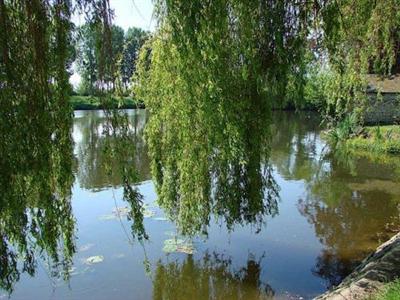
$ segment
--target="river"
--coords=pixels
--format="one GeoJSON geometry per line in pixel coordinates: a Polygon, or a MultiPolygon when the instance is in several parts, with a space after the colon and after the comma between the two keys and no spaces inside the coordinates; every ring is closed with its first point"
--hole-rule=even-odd
{"type": "MultiPolygon", "coordinates": [[[[26,247],[32,249],[32,256],[20,255],[15,269],[19,276],[4,270],[0,273],[3,288],[0,292],[0,298],[23,299],[267,299],[310,299],[337,284],[369,253],[399,229],[400,173],[391,159],[373,159],[367,155],[358,156],[332,151],[321,137],[320,119],[312,113],[273,112],[271,151],[269,161],[273,178],[279,190],[276,203],[269,203],[268,212],[247,218],[248,211],[241,209],[211,216],[207,231],[191,237],[181,237],[177,231],[175,223],[171,221],[157,202],[157,196],[150,172],[149,160],[143,134],[148,117],[146,110],[130,110],[131,129],[135,135],[135,154],[131,161],[137,171],[137,186],[145,204],[144,225],[149,240],[140,241],[131,234],[133,221],[129,216],[130,204],[123,200],[123,190],[120,177],[116,175],[109,176],[103,165],[105,138],[103,134],[104,116],[101,111],[76,111],[73,124],[74,154],[73,166],[74,180],[71,197],[71,217],[75,226],[68,232],[75,246],[70,252],[71,258],[66,278],[58,274],[54,265],[64,264],[62,258],[54,263],[46,252],[47,246],[39,245],[40,239],[34,237],[26,247]],[[36,257],[32,273],[23,265],[29,257],[36,257]],[[237,214],[230,225],[228,215],[237,214]]],[[[0,260],[10,261],[10,255],[18,252],[18,241],[12,238],[13,228],[8,227],[7,238],[10,251],[0,247],[0,260]]],[[[116,160],[111,167],[118,168],[116,160]]],[[[56,218],[50,214],[46,218],[56,218]]]]}

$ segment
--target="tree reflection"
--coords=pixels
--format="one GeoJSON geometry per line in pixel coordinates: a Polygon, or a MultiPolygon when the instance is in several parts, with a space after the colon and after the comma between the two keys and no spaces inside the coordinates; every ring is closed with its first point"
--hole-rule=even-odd
{"type": "Polygon", "coordinates": [[[377,168],[377,162],[347,152],[340,148],[333,151],[324,151],[323,143],[318,136],[318,120],[309,119],[306,123],[303,116],[291,115],[298,120],[285,123],[285,116],[275,121],[277,130],[272,143],[274,150],[271,155],[272,164],[276,167],[279,173],[287,179],[303,181],[306,187],[306,192],[304,197],[298,200],[298,208],[300,212],[314,228],[317,236],[324,247],[317,259],[316,264],[312,271],[316,275],[326,280],[326,284],[328,288],[339,283],[344,277],[348,275],[361,260],[381,243],[390,237],[394,228],[400,224],[400,218],[398,212],[399,195],[398,184],[391,165],[382,163],[377,168]]]}
{"type": "MultiPolygon", "coordinates": [[[[118,171],[116,171],[120,168],[118,156],[109,156],[106,152],[109,138],[104,131],[107,124],[106,116],[101,112],[95,112],[84,112],[74,119],[74,134],[76,138],[76,149],[78,164],[77,176],[81,187],[93,190],[99,190],[113,186],[121,186],[123,183],[118,171]],[[106,165],[112,169],[107,171],[106,165]]],[[[143,133],[147,118],[147,114],[145,110],[141,110],[128,114],[129,121],[128,125],[132,133],[132,142],[129,146],[130,151],[126,153],[129,157],[124,160],[134,164],[137,176],[137,181],[142,181],[150,179],[149,163],[143,137],[143,133]]]]}
{"type": "Polygon", "coordinates": [[[368,254],[372,252],[382,242],[390,238],[392,231],[400,222],[397,205],[390,194],[380,191],[364,191],[348,182],[340,181],[330,178],[332,182],[328,184],[326,179],[319,179],[323,181],[315,183],[306,199],[300,199],[298,204],[300,212],[307,218],[308,222],[314,226],[316,234],[325,248],[317,259],[317,263],[313,272],[326,280],[328,287],[336,285],[353,270],[356,265],[368,254]],[[333,190],[336,198],[324,196],[333,190]]]}
{"type": "Polygon", "coordinates": [[[257,260],[253,255],[249,255],[246,266],[234,271],[231,260],[215,253],[212,254],[206,253],[202,259],[195,260],[191,254],[181,263],[176,261],[164,263],[160,261],[157,263],[153,281],[153,300],[170,299],[244,299],[248,300],[255,299],[272,299],[275,293],[269,285],[261,281],[261,263],[263,256],[257,260]]]}
{"type": "Polygon", "coordinates": [[[292,112],[283,112],[275,111],[273,115],[271,148],[273,149],[271,156],[271,162],[276,168],[280,175],[289,180],[305,180],[309,181],[315,174],[319,167],[317,146],[320,129],[319,124],[320,120],[316,114],[306,112],[299,114],[292,112]]]}

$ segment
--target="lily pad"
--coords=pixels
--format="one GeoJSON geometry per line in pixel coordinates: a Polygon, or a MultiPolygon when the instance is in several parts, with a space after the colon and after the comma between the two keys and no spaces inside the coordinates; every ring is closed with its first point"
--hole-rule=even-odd
{"type": "Polygon", "coordinates": [[[88,272],[88,271],[92,272],[94,270],[90,267],[88,266],[84,268],[85,269],[78,270],[75,268],[74,267],[69,270],[69,275],[72,276],[82,275],[88,272]]]}
{"type": "Polygon", "coordinates": [[[193,254],[195,251],[195,249],[192,243],[188,243],[178,246],[176,252],[178,252],[188,254],[193,254]]]}
{"type": "Polygon", "coordinates": [[[113,209],[113,214],[117,216],[127,216],[129,214],[130,210],[128,207],[117,207],[113,209]]]}
{"type": "MultiPolygon", "coordinates": [[[[128,216],[131,210],[127,207],[117,207],[113,209],[112,214],[107,215],[103,215],[98,218],[101,220],[114,220],[123,217],[128,216]]],[[[151,218],[155,216],[156,214],[157,213],[153,210],[151,208],[150,210],[148,205],[144,205],[142,209],[143,217],[146,218],[151,218]]]]}
{"type": "Polygon", "coordinates": [[[104,261],[104,257],[100,255],[96,256],[92,256],[85,259],[85,264],[91,265],[94,264],[100,263],[104,261]]]}
{"type": "Polygon", "coordinates": [[[163,251],[167,253],[171,253],[176,252],[181,253],[192,254],[196,251],[192,243],[181,239],[171,238],[173,239],[168,239],[164,241],[164,244],[163,251]]]}
{"type": "Polygon", "coordinates": [[[152,210],[145,208],[144,208],[142,212],[143,212],[143,217],[146,218],[150,218],[155,216],[155,212],[152,210]]]}
{"type": "Polygon", "coordinates": [[[129,214],[130,210],[128,207],[117,207],[113,209],[111,214],[103,215],[102,214],[99,218],[99,220],[115,220],[119,218],[127,216],[129,214]]]}

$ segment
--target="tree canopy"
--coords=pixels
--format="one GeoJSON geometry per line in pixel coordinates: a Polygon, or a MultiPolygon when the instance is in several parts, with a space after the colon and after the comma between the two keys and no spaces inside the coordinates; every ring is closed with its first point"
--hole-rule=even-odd
{"type": "MultiPolygon", "coordinates": [[[[141,47],[148,37],[148,32],[138,28],[129,28],[126,33],[121,27],[112,24],[111,29],[111,47],[107,57],[109,64],[115,66],[115,68],[110,69],[110,73],[105,75],[105,80],[109,86],[114,89],[116,84],[121,83],[122,92],[127,91],[131,78],[135,71],[136,61],[141,47]]],[[[81,81],[78,90],[81,95],[94,95],[98,94],[100,88],[98,80],[99,76],[101,55],[98,44],[102,42],[102,34],[98,27],[98,24],[88,22],[77,29],[77,70],[81,77],[81,81]]]]}
{"type": "MultiPolygon", "coordinates": [[[[208,222],[205,218],[212,210],[234,223],[260,219],[262,215],[275,213],[277,190],[268,165],[270,138],[269,126],[273,104],[281,102],[292,95],[301,95],[307,78],[310,56],[320,60],[329,70],[331,75],[326,86],[327,103],[324,113],[333,124],[350,117],[362,123],[362,112],[366,107],[366,73],[371,72],[387,75],[399,70],[400,0],[282,0],[216,0],[210,1],[156,0],[158,26],[154,35],[142,48],[137,68],[130,60],[136,57],[144,36],[143,32],[133,30],[125,35],[126,47],[122,46],[124,38],[121,29],[112,25],[112,11],[107,0],[41,0],[23,1],[0,0],[0,86],[1,169],[19,172],[33,161],[49,163],[50,152],[37,146],[46,143],[70,149],[71,141],[70,128],[72,116],[68,101],[70,67],[74,57],[73,24],[70,20],[74,10],[84,14],[87,21],[82,34],[88,36],[83,45],[81,65],[86,69],[83,77],[107,101],[107,95],[115,91],[120,72],[125,86],[130,75],[135,72],[134,91],[150,110],[151,115],[147,130],[147,140],[152,161],[152,170],[161,202],[183,228],[188,223],[187,233],[192,233],[208,222]],[[245,220],[230,212],[246,212],[245,220]]],[[[123,161],[131,140],[126,118],[115,111],[107,111],[107,132],[111,137],[121,133],[125,137],[109,145],[112,156],[120,152],[123,161]]],[[[141,199],[131,185],[134,171],[126,160],[127,167],[122,170],[127,198],[140,204],[141,199]]],[[[136,205],[135,210],[140,220],[140,208],[136,205]]]]}
{"type": "Polygon", "coordinates": [[[122,54],[122,58],[120,64],[120,71],[122,84],[124,89],[127,89],[130,82],[136,70],[136,64],[139,56],[139,52],[144,43],[149,37],[149,33],[139,28],[133,28],[128,29],[125,35],[125,40],[123,49],[122,54]]]}

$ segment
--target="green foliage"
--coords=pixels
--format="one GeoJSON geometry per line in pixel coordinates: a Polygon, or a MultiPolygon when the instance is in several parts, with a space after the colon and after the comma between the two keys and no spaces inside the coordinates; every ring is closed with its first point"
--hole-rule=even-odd
{"type": "Polygon", "coordinates": [[[302,25],[286,26],[284,20],[288,15],[303,24],[307,21],[308,8],[305,3],[299,16],[292,11],[290,3],[286,2],[279,5],[243,1],[189,2],[160,1],[158,5],[162,26],[156,36],[145,47],[140,58],[135,92],[139,99],[143,99],[151,114],[147,130],[147,139],[152,160],[152,172],[155,179],[160,204],[174,215],[181,230],[189,234],[202,229],[208,224],[209,212],[215,212],[226,219],[228,226],[243,222],[260,222],[264,214],[276,212],[275,200],[277,191],[268,166],[270,110],[274,100],[285,93],[285,81],[303,53],[302,46],[307,31],[302,25]],[[146,58],[150,47],[150,65],[146,58]]]}
{"type": "Polygon", "coordinates": [[[372,299],[379,300],[396,300],[400,298],[400,280],[398,279],[393,282],[386,285],[381,292],[372,299]]]}
{"type": "Polygon", "coordinates": [[[305,106],[313,108],[323,113],[325,110],[327,95],[326,95],[328,87],[327,86],[332,75],[329,70],[324,69],[318,64],[311,64],[308,71],[304,88],[304,98],[305,106]]]}
{"type": "Polygon", "coordinates": [[[73,58],[71,47],[72,38],[71,31],[73,26],[70,20],[72,9],[70,2],[32,0],[34,1],[0,1],[0,106],[0,133],[1,137],[0,148],[0,256],[0,288],[11,292],[15,282],[19,280],[21,273],[34,274],[39,259],[47,259],[52,270],[51,276],[61,276],[68,277],[68,270],[72,263],[72,256],[75,252],[74,237],[74,222],[70,201],[71,189],[74,179],[72,171],[72,144],[71,131],[72,113],[68,102],[69,96],[68,70],[73,58]],[[18,261],[19,257],[23,259],[22,265],[18,261]]]}
{"type": "Polygon", "coordinates": [[[99,22],[90,22],[78,28],[77,51],[77,68],[82,80],[78,88],[78,93],[85,96],[98,94],[100,89],[104,88],[101,84],[113,85],[116,79],[117,74],[114,70],[114,68],[107,68],[103,70],[102,65],[106,65],[115,66],[121,58],[124,45],[124,32],[122,28],[115,25],[111,26],[111,47],[108,49],[109,51],[104,59],[99,44],[103,42],[102,39],[103,35],[101,25],[99,22]],[[103,82],[100,82],[100,72],[102,72],[103,82]],[[106,62],[102,61],[106,58],[106,62]]]}
{"type": "MultiPolygon", "coordinates": [[[[101,98],[94,96],[80,96],[76,95],[70,97],[70,102],[74,110],[81,110],[100,109],[104,108],[101,98]]],[[[110,104],[111,108],[128,109],[139,108],[143,107],[143,103],[135,100],[130,97],[113,97],[110,104]]]]}
{"type": "Polygon", "coordinates": [[[92,95],[96,94],[96,86],[98,67],[99,54],[96,47],[96,39],[100,39],[96,35],[100,35],[95,28],[94,25],[86,24],[78,29],[79,38],[77,44],[77,69],[81,77],[81,82],[78,88],[78,93],[82,95],[92,95]]]}
{"type": "Polygon", "coordinates": [[[101,50],[102,39],[104,35],[101,25],[100,21],[89,22],[77,29],[77,68],[81,77],[81,81],[78,88],[78,94],[86,96],[90,96],[97,95],[104,86],[100,86],[101,84],[106,85],[108,89],[116,89],[120,88],[119,92],[125,95],[131,78],[136,68],[136,62],[140,48],[148,37],[149,33],[138,28],[129,28],[125,35],[123,28],[114,25],[110,27],[110,45],[105,57],[102,58],[103,54],[101,50]],[[104,83],[100,83],[99,72],[107,69],[106,73],[103,72],[104,83]],[[113,66],[104,69],[103,65],[113,66]]]}
{"type": "Polygon", "coordinates": [[[354,114],[350,114],[352,115],[347,116],[336,125],[336,127],[332,128],[328,131],[328,137],[330,141],[335,143],[344,141],[351,137],[353,135],[359,130],[358,119],[356,115],[354,114]]]}
{"type": "Polygon", "coordinates": [[[355,1],[346,0],[344,1],[328,1],[321,11],[321,27],[324,35],[323,44],[326,49],[333,76],[327,86],[327,104],[325,113],[330,124],[335,125],[342,120],[349,114],[354,114],[357,118],[358,122],[362,122],[363,113],[367,107],[366,91],[367,83],[365,75],[372,72],[385,75],[395,72],[400,65],[398,46],[400,41],[400,0],[389,0],[375,1],[371,0],[355,1]]]}
{"type": "Polygon", "coordinates": [[[395,125],[396,126],[382,126],[368,127],[364,128],[363,132],[353,137],[346,142],[346,145],[351,148],[356,149],[364,150],[376,153],[400,154],[400,127],[395,125]]]}
{"type": "MultiPolygon", "coordinates": [[[[203,1],[157,0],[156,4],[160,26],[155,36],[145,46],[141,54],[135,91],[150,109],[151,117],[147,132],[147,140],[152,161],[152,170],[161,204],[184,233],[192,234],[206,228],[212,212],[225,219],[229,227],[244,223],[255,223],[260,230],[265,215],[276,213],[278,190],[269,165],[270,145],[270,112],[274,103],[281,103],[290,93],[303,96],[307,75],[310,36],[322,29],[321,58],[329,63],[331,73],[323,84],[327,101],[324,110],[331,125],[341,124],[336,135],[341,138],[354,134],[365,110],[365,74],[372,71],[384,74],[393,73],[399,66],[399,0],[325,1],[262,0],[258,1],[230,0],[203,1]]],[[[146,238],[143,222],[142,198],[134,184],[136,176],[131,157],[133,137],[125,114],[111,109],[118,75],[118,61],[124,65],[123,34],[121,28],[111,26],[111,13],[108,0],[50,1],[0,0],[0,136],[0,169],[5,170],[0,180],[1,228],[1,249],[7,259],[2,261],[1,271],[8,275],[1,285],[9,290],[19,276],[14,248],[30,259],[23,269],[32,274],[35,268],[25,232],[30,229],[42,253],[46,252],[58,263],[58,241],[66,247],[62,249],[67,259],[63,267],[67,267],[73,248],[73,225],[69,200],[72,177],[71,108],[69,104],[68,72],[73,59],[71,15],[75,8],[84,9],[88,23],[81,30],[82,39],[78,41],[79,67],[85,83],[81,88],[89,94],[98,94],[106,111],[105,135],[109,138],[105,147],[108,165],[116,158],[122,167],[114,171],[123,178],[124,199],[131,204],[132,231],[138,238],[146,238]],[[55,214],[56,224],[45,218],[55,214]]],[[[125,68],[125,79],[134,69],[125,68]]],[[[142,43],[142,38],[134,39],[133,45],[142,43]]],[[[138,47],[131,46],[133,53],[137,54],[138,47]]]]}
{"type": "MultiPolygon", "coordinates": [[[[371,1],[360,1],[355,4],[351,1],[328,1],[321,4],[304,1],[297,2],[295,10],[292,1],[177,1],[161,1],[156,2],[160,26],[158,32],[143,49],[140,59],[135,90],[139,99],[143,99],[151,114],[147,130],[147,140],[152,161],[152,173],[155,180],[160,204],[175,216],[180,229],[189,234],[199,230],[208,223],[209,212],[215,211],[227,219],[228,226],[240,220],[234,218],[229,222],[230,214],[247,202],[260,205],[264,196],[263,176],[258,177],[263,166],[268,165],[268,156],[270,113],[272,107],[276,107],[288,100],[301,107],[305,94],[320,106],[331,125],[340,125],[332,133],[336,140],[344,139],[358,132],[366,102],[365,93],[366,83],[364,77],[368,70],[370,62],[379,60],[388,70],[391,65],[387,57],[394,54],[387,50],[378,56],[366,45],[369,40],[386,45],[397,42],[396,38],[386,38],[373,31],[372,23],[382,14],[384,4],[397,12],[398,0],[389,0],[378,3],[371,1]],[[314,70],[308,49],[310,36],[323,29],[320,54],[321,65],[329,63],[330,68],[322,74],[314,70]],[[260,183],[251,190],[259,195],[246,194],[247,189],[236,191],[234,182],[245,187],[247,183],[260,183]],[[241,176],[245,174],[252,179],[248,181],[241,176]],[[320,105],[322,94],[326,102],[320,105]],[[220,190],[224,197],[219,197],[220,190]]],[[[397,20],[385,24],[392,30],[397,29],[397,20]]],[[[270,182],[269,191],[275,190],[270,182]]]]}
{"type": "Polygon", "coordinates": [[[120,75],[124,90],[127,90],[129,84],[132,77],[135,72],[136,68],[136,62],[138,58],[140,49],[148,38],[149,37],[149,33],[139,28],[132,27],[128,29],[125,35],[125,39],[123,48],[122,57],[120,63],[120,75]]]}

